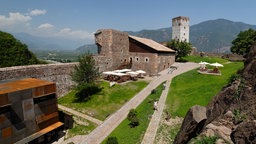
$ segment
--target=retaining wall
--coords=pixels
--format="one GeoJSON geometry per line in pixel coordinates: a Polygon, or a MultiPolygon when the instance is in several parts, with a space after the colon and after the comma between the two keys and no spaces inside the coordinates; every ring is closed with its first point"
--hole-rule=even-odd
{"type": "Polygon", "coordinates": [[[57,87],[57,96],[59,97],[65,94],[71,89],[74,84],[74,83],[71,79],[70,75],[74,68],[74,66],[78,63],[62,63],[58,64],[53,64],[39,65],[19,66],[0,68],[0,82],[2,82],[20,79],[27,78],[36,78],[49,81],[55,82],[57,87]]]}

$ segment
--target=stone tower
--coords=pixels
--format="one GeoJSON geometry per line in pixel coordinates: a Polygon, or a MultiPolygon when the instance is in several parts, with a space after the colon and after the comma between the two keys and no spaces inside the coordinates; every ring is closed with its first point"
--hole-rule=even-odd
{"type": "Polygon", "coordinates": [[[180,17],[176,17],[172,19],[172,39],[174,39],[180,41],[184,41],[189,42],[189,17],[188,17],[178,16],[180,17]]]}

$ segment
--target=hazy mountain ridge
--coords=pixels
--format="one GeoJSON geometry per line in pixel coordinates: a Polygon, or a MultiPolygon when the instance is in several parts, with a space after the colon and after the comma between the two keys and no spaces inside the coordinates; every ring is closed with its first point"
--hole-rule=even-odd
{"type": "MultiPolygon", "coordinates": [[[[229,51],[231,44],[232,40],[236,38],[237,34],[241,31],[251,28],[256,29],[256,25],[252,25],[241,22],[234,22],[229,20],[223,19],[218,19],[214,20],[210,20],[206,21],[190,26],[190,42],[193,46],[197,47],[198,51],[215,52],[222,52],[229,51]]],[[[84,45],[77,41],[72,40],[58,39],[50,37],[49,38],[30,35],[26,33],[12,34],[22,42],[28,45],[28,48],[33,51],[40,50],[52,51],[53,50],[71,50],[80,53],[80,52],[85,53],[83,52],[91,51],[92,53],[97,52],[97,47],[93,44],[86,44],[84,45]]],[[[158,42],[166,42],[171,40],[172,34],[172,27],[167,27],[169,28],[164,28],[153,30],[129,31],[125,31],[131,35],[147,38],[154,40],[158,42]]],[[[83,42],[86,43],[86,41],[83,42]]]]}
{"type": "MultiPolygon", "coordinates": [[[[233,45],[232,44],[231,42],[236,38],[240,31],[242,31],[246,30],[250,28],[256,29],[256,25],[251,25],[240,22],[233,22],[228,20],[222,19],[218,19],[216,20],[211,20],[200,23],[196,25],[191,26],[190,33],[190,41],[194,46],[198,48],[199,51],[215,51],[215,52],[220,50],[223,48],[228,48],[233,45]]],[[[219,51],[222,52],[224,51],[219,51]]]]}
{"type": "Polygon", "coordinates": [[[81,40],[74,40],[61,38],[51,37],[44,37],[31,35],[27,33],[13,33],[14,36],[22,42],[26,44],[29,48],[30,50],[34,51],[41,50],[39,51],[46,50],[44,51],[60,50],[73,50],[80,46],[81,45],[87,41],[81,42],[81,40]]]}
{"type": "Polygon", "coordinates": [[[80,52],[80,54],[89,52],[90,53],[94,54],[97,53],[97,49],[98,51],[97,46],[96,44],[87,44],[89,45],[84,45],[79,47],[74,51],[79,54],[80,52]]]}
{"type": "MultiPolygon", "coordinates": [[[[251,25],[240,22],[234,22],[229,20],[223,19],[219,19],[215,20],[211,20],[203,22],[190,26],[190,42],[193,46],[197,47],[198,51],[216,52],[217,51],[223,52],[227,50],[229,50],[229,48],[232,44],[231,45],[232,40],[236,38],[237,34],[241,31],[242,31],[246,30],[250,28],[256,29],[256,25],[251,25]]],[[[171,41],[172,31],[171,27],[168,28],[164,28],[156,30],[144,30],[136,32],[126,31],[131,35],[133,35],[152,39],[158,42],[162,42],[171,41]]]]}

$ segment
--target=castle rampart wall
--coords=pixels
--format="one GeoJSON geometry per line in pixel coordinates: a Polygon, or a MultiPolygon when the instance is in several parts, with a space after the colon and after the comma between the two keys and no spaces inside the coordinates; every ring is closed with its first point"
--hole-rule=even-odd
{"type": "Polygon", "coordinates": [[[77,63],[62,63],[60,64],[53,64],[39,65],[19,66],[0,68],[0,82],[20,79],[27,78],[36,78],[49,81],[55,82],[57,87],[57,96],[59,97],[68,92],[74,84],[74,83],[71,79],[70,75],[74,68],[77,63]]]}

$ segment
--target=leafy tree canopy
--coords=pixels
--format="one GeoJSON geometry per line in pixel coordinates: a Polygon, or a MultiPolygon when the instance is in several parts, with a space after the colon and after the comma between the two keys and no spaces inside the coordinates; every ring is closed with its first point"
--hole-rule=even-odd
{"type": "Polygon", "coordinates": [[[98,67],[96,67],[96,64],[94,59],[92,55],[88,53],[89,54],[82,55],[84,56],[79,57],[79,63],[75,68],[72,74],[72,80],[78,83],[78,85],[84,83],[92,83],[99,78],[100,75],[98,67]]]}
{"type": "Polygon", "coordinates": [[[190,53],[192,49],[192,45],[190,43],[182,41],[173,40],[167,43],[167,47],[168,47],[176,51],[176,55],[175,59],[176,61],[181,59],[183,57],[187,56],[189,53],[190,55],[190,53]]]}
{"type": "Polygon", "coordinates": [[[246,56],[249,52],[252,46],[256,41],[256,31],[252,29],[249,29],[245,31],[241,31],[237,36],[237,38],[232,41],[233,46],[231,48],[231,52],[234,53],[241,55],[242,55],[246,56]]]}
{"type": "Polygon", "coordinates": [[[29,51],[26,45],[22,43],[11,35],[11,34],[4,32],[0,31],[0,67],[4,67],[17,66],[23,65],[38,64],[39,62],[39,61],[32,52],[29,51]]]}
{"type": "Polygon", "coordinates": [[[76,96],[77,100],[87,100],[91,97],[90,96],[100,91],[101,90],[95,82],[99,77],[100,75],[98,67],[96,67],[96,64],[94,59],[92,55],[88,53],[80,57],[79,58],[79,63],[75,68],[71,75],[72,79],[78,84],[76,88],[77,92],[75,96],[76,96]]]}

